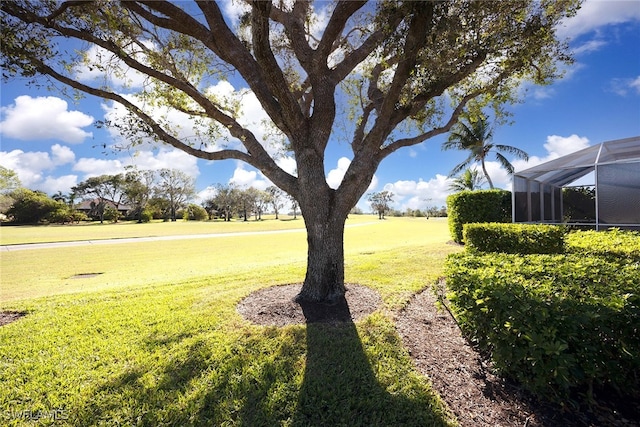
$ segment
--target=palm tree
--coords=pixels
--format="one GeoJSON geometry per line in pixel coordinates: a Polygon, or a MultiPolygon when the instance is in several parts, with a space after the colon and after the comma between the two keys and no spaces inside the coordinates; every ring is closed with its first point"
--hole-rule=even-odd
{"type": "Polygon", "coordinates": [[[490,152],[495,149],[495,156],[499,163],[506,169],[509,174],[513,174],[514,169],[513,166],[501,152],[507,153],[521,159],[528,160],[528,154],[522,150],[513,146],[496,144],[490,142],[493,136],[493,130],[485,117],[481,117],[474,121],[467,118],[466,123],[463,121],[458,122],[450,134],[448,139],[443,145],[444,150],[454,149],[470,151],[468,158],[454,167],[449,176],[453,176],[465,169],[473,162],[479,162],[481,166],[490,188],[494,188],[493,184],[486,169],[485,162],[490,152]]]}
{"type": "Polygon", "coordinates": [[[458,176],[453,180],[449,186],[449,189],[456,192],[467,190],[471,190],[472,191],[478,189],[483,185],[485,181],[485,177],[481,175],[477,169],[471,169],[467,168],[462,174],[458,176]]]}

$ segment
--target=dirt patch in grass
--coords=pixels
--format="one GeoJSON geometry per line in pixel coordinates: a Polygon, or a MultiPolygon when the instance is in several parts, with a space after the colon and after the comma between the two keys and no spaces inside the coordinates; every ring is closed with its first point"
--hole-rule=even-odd
{"type": "Polygon", "coordinates": [[[104,273],[100,272],[98,273],[84,273],[76,274],[70,277],[70,279],[79,279],[95,277],[100,275],[104,273]]]}
{"type": "MultiPolygon", "coordinates": [[[[527,427],[544,426],[640,426],[640,419],[624,417],[616,407],[578,408],[567,405],[563,408],[558,405],[541,402],[515,384],[493,374],[489,362],[476,351],[461,335],[459,327],[448,311],[436,309],[436,296],[428,289],[413,296],[409,304],[395,315],[396,328],[412,358],[417,370],[430,379],[434,388],[456,416],[461,426],[486,427],[493,426],[523,426],[527,427]]],[[[316,321],[330,322],[355,321],[375,311],[382,304],[379,295],[371,289],[354,284],[348,285],[345,300],[332,305],[303,306],[293,301],[302,285],[296,284],[267,288],[253,293],[239,303],[237,310],[246,319],[258,324],[281,326],[316,321]]]]}
{"type": "Polygon", "coordinates": [[[0,326],[3,326],[13,322],[27,315],[27,313],[25,312],[13,311],[0,311],[0,326]]]}

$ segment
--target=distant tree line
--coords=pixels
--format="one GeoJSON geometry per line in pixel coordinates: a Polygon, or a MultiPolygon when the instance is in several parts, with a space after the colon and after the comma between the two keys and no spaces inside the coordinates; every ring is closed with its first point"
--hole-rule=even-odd
{"type": "MultiPolygon", "coordinates": [[[[405,211],[391,208],[395,196],[392,191],[385,190],[381,192],[375,192],[367,194],[367,199],[371,207],[373,213],[378,214],[379,219],[384,219],[386,215],[396,217],[423,217],[427,218],[432,217],[447,217],[447,210],[446,206],[439,207],[432,206],[423,210],[407,208],[405,211]]],[[[361,213],[359,210],[357,213],[361,213]]]]}
{"type": "Polygon", "coordinates": [[[23,187],[14,171],[0,166],[0,213],[3,219],[18,224],[57,223],[68,223],[86,220],[117,222],[122,219],[147,222],[153,219],[175,221],[179,218],[187,220],[204,220],[221,219],[229,221],[236,217],[246,221],[252,217],[259,221],[265,212],[273,212],[277,220],[284,207],[289,207],[295,219],[300,211],[296,201],[278,187],[272,186],[263,191],[252,187],[244,188],[234,185],[216,184],[214,195],[202,201],[202,206],[192,202],[196,195],[195,180],[183,172],[171,169],[149,170],[127,169],[124,173],[91,177],[73,187],[67,195],[59,191],[51,197],[44,192],[31,190],[23,187]]]}
{"type": "Polygon", "coordinates": [[[295,219],[297,216],[298,206],[294,199],[278,187],[272,186],[263,191],[252,187],[246,188],[242,188],[233,184],[226,185],[220,184],[216,184],[214,195],[204,200],[202,204],[209,216],[209,219],[222,219],[225,221],[229,221],[236,216],[247,222],[252,215],[255,220],[262,220],[262,215],[266,212],[273,212],[275,215],[275,219],[279,219],[280,214],[288,201],[295,219]]]}
{"type": "Polygon", "coordinates": [[[103,221],[107,220],[116,222],[122,218],[146,222],[155,218],[175,221],[178,217],[197,218],[202,219],[204,210],[201,206],[187,203],[195,197],[195,180],[183,172],[171,169],[162,169],[155,171],[130,168],[124,173],[92,177],[74,186],[69,194],[57,193],[50,198],[46,193],[23,188],[15,172],[0,166],[0,211],[6,220],[20,224],[31,224],[44,222],[55,223],[76,222],[89,219],[103,221]]]}
{"type": "MultiPolygon", "coordinates": [[[[15,172],[0,166],[0,212],[5,220],[18,224],[55,223],[69,223],[87,220],[116,222],[122,219],[146,222],[156,218],[174,222],[179,218],[198,221],[220,219],[227,221],[238,218],[244,221],[251,219],[261,220],[264,213],[274,213],[277,220],[285,207],[296,219],[299,212],[298,204],[291,196],[276,186],[271,186],[262,191],[252,187],[245,188],[232,184],[216,184],[213,195],[203,200],[201,206],[192,202],[196,195],[194,179],[183,172],[171,169],[141,170],[130,168],[124,173],[91,177],[73,187],[68,195],[58,192],[51,197],[43,192],[23,188],[15,172]]],[[[394,195],[390,190],[377,193],[369,193],[368,198],[372,209],[382,220],[385,215],[396,216],[427,217],[446,216],[446,207],[431,207],[423,210],[407,208],[405,212],[390,208],[394,195]]],[[[352,214],[362,213],[361,209],[353,208],[352,214]]]]}

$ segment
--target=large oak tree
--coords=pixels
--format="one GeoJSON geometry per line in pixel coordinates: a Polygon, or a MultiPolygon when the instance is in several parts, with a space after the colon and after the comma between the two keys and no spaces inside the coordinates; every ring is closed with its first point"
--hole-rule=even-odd
{"type": "Polygon", "coordinates": [[[1,2],[3,76],[43,77],[82,92],[121,104],[130,112],[128,119],[110,123],[135,143],[143,133],[197,157],[209,160],[236,159],[255,167],[298,202],[306,225],[308,240],[308,268],[299,298],[316,301],[333,299],[344,294],[343,232],[346,216],[367,189],[380,162],[393,153],[448,131],[465,111],[509,103],[524,80],[546,83],[557,76],[556,64],[568,60],[564,43],[556,39],[555,30],[563,18],[575,12],[578,0],[442,1],[337,1],[333,2],[283,1],[248,1],[242,18],[233,22],[214,1],[39,1],[17,0],[1,2]],[[267,143],[240,120],[241,98],[222,97],[209,89],[225,77],[241,82],[263,107],[274,131],[264,134],[285,141],[282,149],[296,160],[295,175],[281,168],[267,143]],[[353,158],[338,189],[331,188],[326,182],[325,155],[328,144],[335,143],[335,123],[346,124],[353,158]],[[78,66],[82,63],[93,72],[122,76],[133,72],[146,77],[136,97],[122,95],[116,88],[79,79],[78,66]],[[189,114],[196,130],[187,139],[165,115],[153,114],[155,107],[189,114]],[[85,53],[98,46],[99,58],[85,53]]]}

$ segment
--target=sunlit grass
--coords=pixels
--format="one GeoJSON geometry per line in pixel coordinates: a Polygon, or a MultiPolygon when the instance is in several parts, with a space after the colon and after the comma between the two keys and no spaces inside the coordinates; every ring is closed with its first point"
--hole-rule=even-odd
{"type": "Polygon", "coordinates": [[[238,220],[227,222],[217,220],[213,221],[190,221],[178,220],[174,222],[155,221],[148,223],[141,223],[126,221],[115,223],[106,222],[102,224],[95,222],[75,224],[39,226],[0,226],[0,244],[4,245],[43,242],[56,242],[86,240],[178,235],[226,233],[304,228],[304,223],[301,218],[276,220],[271,217],[266,218],[262,221],[249,220],[245,222],[238,220]]]}
{"type": "MultiPolygon", "coordinates": [[[[225,222],[220,220],[208,221],[186,221],[180,220],[173,222],[154,221],[150,223],[139,224],[135,222],[123,221],[116,223],[105,222],[103,225],[97,222],[74,224],[39,226],[10,226],[5,225],[0,227],[0,245],[9,245],[42,242],[58,242],[84,240],[95,240],[121,238],[180,235],[228,233],[293,229],[304,229],[304,222],[299,215],[295,220],[292,216],[280,215],[277,221],[273,215],[264,215],[262,221],[256,221],[252,218],[247,221],[236,220],[225,222]]],[[[370,215],[353,215],[347,220],[347,224],[354,224],[375,221],[377,217],[370,215]]]]}
{"type": "Polygon", "coordinates": [[[384,298],[386,308],[356,324],[334,329],[320,326],[260,327],[249,324],[238,315],[234,307],[243,297],[260,288],[303,280],[307,246],[303,233],[65,248],[2,253],[2,308],[29,312],[27,316],[0,329],[0,424],[17,425],[29,424],[19,414],[57,414],[56,425],[248,425],[252,426],[295,425],[445,425],[452,422],[439,398],[431,391],[428,380],[414,371],[387,312],[400,306],[414,290],[425,287],[442,273],[442,262],[448,253],[459,249],[448,243],[446,221],[394,219],[347,229],[345,239],[347,280],[376,288],[384,298]],[[98,277],[70,280],[71,274],[102,272],[98,277]]]}
{"type": "MultiPolygon", "coordinates": [[[[174,283],[202,277],[239,274],[269,267],[278,267],[292,273],[289,281],[298,282],[303,279],[306,260],[306,234],[302,231],[293,233],[224,237],[205,239],[133,243],[102,246],[85,246],[6,252],[0,253],[0,301],[8,301],[56,294],[82,292],[170,282],[174,283]],[[91,278],[77,275],[97,274],[91,278]]],[[[379,287],[381,283],[387,283],[404,270],[398,260],[410,260],[407,274],[397,279],[406,281],[413,291],[432,278],[424,271],[431,271],[433,256],[437,263],[456,247],[442,243],[449,239],[445,221],[419,219],[393,218],[385,221],[363,222],[358,226],[345,229],[345,244],[347,280],[366,282],[372,278],[370,286],[379,287]],[[415,275],[411,268],[417,268],[421,271],[415,275]],[[357,267],[352,262],[357,259],[359,263],[357,267]]]]}

